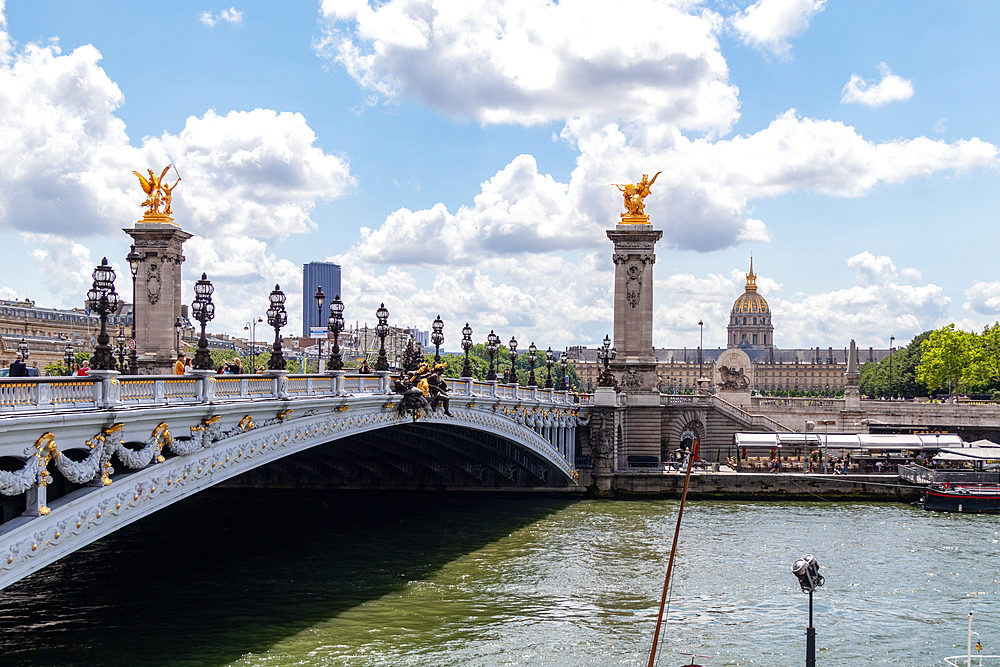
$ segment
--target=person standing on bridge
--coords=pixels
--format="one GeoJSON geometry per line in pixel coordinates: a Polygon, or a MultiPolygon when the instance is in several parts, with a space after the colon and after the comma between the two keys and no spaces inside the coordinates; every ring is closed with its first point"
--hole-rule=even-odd
{"type": "Polygon", "coordinates": [[[14,361],[9,366],[9,377],[26,377],[29,375],[21,353],[18,353],[14,361]]]}
{"type": "Polygon", "coordinates": [[[180,352],[175,363],[174,371],[174,375],[185,375],[185,354],[182,352],[180,352]]]}

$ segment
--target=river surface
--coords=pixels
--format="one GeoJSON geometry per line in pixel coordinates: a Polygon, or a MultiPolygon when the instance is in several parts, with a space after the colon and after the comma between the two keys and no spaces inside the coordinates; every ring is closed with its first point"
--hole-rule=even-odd
{"type": "MultiPolygon", "coordinates": [[[[149,666],[528,666],[645,666],[679,502],[564,500],[486,494],[453,495],[295,494],[256,490],[214,490],[180,503],[121,530],[0,593],[0,665],[149,666]]],[[[965,652],[967,613],[973,610],[985,653],[1000,653],[1000,517],[934,514],[901,504],[736,502],[692,502],[686,507],[660,664],[671,667],[687,662],[678,652],[695,652],[706,667],[803,665],[808,597],[800,592],[789,566],[801,554],[815,553],[827,582],[814,596],[819,666],[942,665],[941,657],[965,652]]]]}

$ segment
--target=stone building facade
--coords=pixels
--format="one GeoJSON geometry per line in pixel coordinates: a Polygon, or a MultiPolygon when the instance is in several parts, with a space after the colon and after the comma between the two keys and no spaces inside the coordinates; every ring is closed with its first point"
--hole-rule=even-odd
{"type": "MultiPolygon", "coordinates": [[[[698,376],[703,375],[711,380],[711,387],[720,385],[720,365],[742,370],[752,390],[765,392],[782,390],[841,392],[844,386],[849,354],[847,347],[805,348],[782,349],[775,346],[772,314],[766,300],[757,292],[756,277],[751,262],[744,293],[736,299],[731,310],[727,327],[727,348],[705,349],[700,364],[698,346],[678,348],[655,348],[657,383],[662,393],[684,393],[696,391],[698,376]]],[[[590,391],[596,388],[601,367],[597,359],[597,348],[574,346],[567,349],[569,360],[580,377],[581,389],[590,391]]],[[[888,355],[889,349],[857,349],[857,364],[880,361],[888,355]]]]}

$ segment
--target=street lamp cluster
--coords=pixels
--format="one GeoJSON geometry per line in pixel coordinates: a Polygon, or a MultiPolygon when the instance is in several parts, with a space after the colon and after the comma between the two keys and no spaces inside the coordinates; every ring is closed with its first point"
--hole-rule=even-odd
{"type": "MultiPolygon", "coordinates": [[[[87,295],[88,307],[99,316],[101,327],[90,363],[92,370],[126,370],[126,348],[128,348],[128,373],[138,375],[138,360],[134,341],[137,335],[134,303],[130,343],[126,335],[124,325],[120,325],[116,339],[118,357],[116,361],[107,328],[108,316],[118,311],[121,300],[114,287],[115,273],[105,257],[93,273],[93,284],[87,295]]],[[[212,366],[206,330],[207,324],[214,319],[215,307],[212,298],[214,287],[204,272],[194,286],[195,298],[191,307],[192,317],[202,325],[196,353],[192,366],[197,370],[210,370],[212,366]]],[[[286,363],[282,349],[281,328],[287,324],[286,296],[278,284],[269,295],[269,307],[266,312],[266,323],[276,331],[267,368],[273,371],[285,371],[286,363]]],[[[339,337],[344,328],[344,304],[338,293],[329,303],[327,330],[333,339],[327,369],[331,371],[343,370],[339,337]]],[[[390,371],[385,343],[390,331],[388,310],[383,302],[375,312],[378,323],[374,330],[380,341],[376,371],[390,371]]],[[[485,344],[489,360],[488,381],[496,381],[500,363],[500,338],[492,329],[485,344]]],[[[472,329],[467,322],[462,329],[461,347],[464,353],[462,376],[468,378],[474,376],[469,352],[473,349],[472,329]]],[[[516,367],[518,341],[512,336],[506,347],[510,366],[504,373],[504,382],[514,384],[518,382],[516,367]]],[[[444,342],[444,322],[439,315],[433,320],[431,341],[435,348],[434,363],[441,362],[440,349],[444,342]]],[[[133,279],[133,302],[135,298],[137,273],[143,258],[133,245],[127,257],[133,279]]],[[[528,346],[529,386],[538,386],[535,371],[539,351],[533,342],[528,346]]],[[[552,370],[557,361],[551,346],[543,353],[547,374],[544,387],[554,388],[552,370]]],[[[251,355],[256,356],[256,325],[265,321],[258,316],[246,323],[243,329],[249,332],[251,355]]],[[[568,355],[563,351],[557,359],[563,376],[558,384],[558,389],[568,389],[568,355]]],[[[72,343],[67,343],[63,357],[68,374],[74,371],[75,353],[72,343]]],[[[319,285],[315,297],[321,321],[327,297],[319,285]]],[[[17,350],[26,359],[29,354],[27,342],[23,338],[17,350]]],[[[178,348],[182,324],[179,317],[174,325],[178,348]]],[[[608,356],[608,341],[606,336],[603,354],[608,356]]],[[[322,341],[319,342],[319,357],[322,361],[322,341]]],[[[609,358],[614,358],[615,352],[612,348],[609,358]]]]}

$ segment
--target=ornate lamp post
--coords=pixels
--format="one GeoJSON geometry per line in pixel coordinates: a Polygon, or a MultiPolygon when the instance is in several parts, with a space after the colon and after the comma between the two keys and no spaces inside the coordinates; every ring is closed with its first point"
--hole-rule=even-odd
{"type": "Polygon", "coordinates": [[[30,352],[27,344],[25,338],[22,338],[17,347],[18,354],[21,354],[23,360],[26,362],[30,354],[30,352]]]}
{"type": "MultiPolygon", "coordinates": [[[[137,272],[143,258],[136,250],[133,244],[126,258],[129,264],[132,277],[133,289],[131,338],[134,342],[137,336],[136,323],[137,318],[136,287],[137,272]]],[[[129,353],[129,374],[134,375],[138,375],[137,344],[134,344],[129,353]]]]}
{"type": "Polygon", "coordinates": [[[802,592],[809,594],[809,624],[807,628],[806,657],[806,667],[815,667],[815,629],[813,625],[813,593],[816,588],[823,586],[825,580],[823,576],[819,574],[819,565],[813,554],[807,554],[793,563],[792,572],[798,579],[802,592]]]}
{"type": "Polygon", "coordinates": [[[535,365],[537,362],[537,349],[533,341],[528,347],[530,369],[528,382],[528,386],[535,387],[537,383],[534,371],[535,365]]]}
{"type": "Polygon", "coordinates": [[[494,365],[494,358],[498,351],[500,342],[499,338],[492,329],[487,338],[486,348],[490,361],[489,370],[486,378],[488,382],[497,380],[496,369],[494,365]]]}
{"type": "Polygon", "coordinates": [[[344,304],[340,299],[338,293],[329,305],[330,311],[330,315],[328,319],[328,331],[333,333],[333,345],[331,354],[328,365],[328,370],[335,371],[343,370],[343,364],[340,353],[339,342],[339,334],[344,328],[344,320],[343,316],[344,304]]]}
{"type": "MultiPolygon", "coordinates": [[[[192,315],[201,325],[201,333],[198,344],[198,348],[192,365],[195,370],[211,370],[212,362],[209,352],[206,334],[206,324],[214,318],[214,305],[211,299],[214,289],[212,284],[204,272],[201,279],[197,281],[194,287],[195,293],[195,299],[192,305],[192,315]]],[[[250,372],[254,372],[251,367],[250,372]]]]}
{"type": "Polygon", "coordinates": [[[118,350],[118,358],[119,368],[121,372],[125,373],[125,352],[126,340],[124,328],[124,324],[120,324],[118,334],[116,338],[116,342],[118,350]]]}
{"type": "Polygon", "coordinates": [[[472,338],[471,338],[473,331],[467,322],[462,331],[462,336],[461,346],[465,354],[465,358],[462,373],[462,377],[468,378],[472,378],[472,371],[469,359],[469,353],[473,345],[472,338]]]}
{"type": "Polygon", "coordinates": [[[516,370],[516,359],[518,355],[517,348],[518,342],[513,336],[512,337],[508,345],[508,355],[511,363],[511,367],[509,371],[508,384],[516,384],[518,380],[516,370]]]}
{"type": "Polygon", "coordinates": [[[75,355],[72,343],[68,343],[65,348],[64,353],[64,357],[63,359],[67,369],[67,375],[72,375],[74,371],[73,370],[75,359],[75,355]]]}
{"type": "Polygon", "coordinates": [[[550,346],[545,352],[545,362],[547,369],[547,377],[545,385],[545,388],[549,389],[553,388],[552,372],[552,368],[554,364],[554,354],[550,346]]]}
{"type": "Polygon", "coordinates": [[[269,295],[270,306],[266,313],[268,324],[275,329],[275,338],[271,354],[268,363],[268,370],[281,371],[286,370],[286,363],[282,351],[280,335],[280,328],[287,323],[287,313],[284,305],[286,298],[285,294],[281,291],[280,286],[276,284],[275,288],[269,295]]]}
{"type": "Polygon", "coordinates": [[[175,350],[178,355],[180,354],[180,337],[182,328],[182,324],[180,318],[177,318],[174,325],[175,331],[175,340],[176,350],[175,350]]]}
{"type": "Polygon", "coordinates": [[[255,338],[255,327],[257,323],[263,323],[263,318],[258,317],[245,324],[244,330],[250,332],[249,341],[249,348],[251,363],[251,367],[255,367],[256,363],[256,355],[257,357],[255,338]]]}
{"type": "Polygon", "coordinates": [[[382,302],[376,312],[378,323],[375,328],[375,332],[380,340],[380,348],[376,363],[376,371],[389,371],[389,366],[385,346],[385,339],[389,333],[389,328],[387,321],[389,315],[389,311],[385,307],[382,302]]]}
{"type": "Polygon", "coordinates": [[[107,316],[116,310],[119,304],[119,298],[114,289],[115,272],[104,257],[101,264],[93,272],[93,284],[87,295],[89,308],[99,314],[101,329],[97,339],[98,343],[90,360],[90,368],[94,370],[103,371],[115,370],[116,365],[107,328],[107,316]]]}
{"type": "Polygon", "coordinates": [[[439,350],[444,341],[443,329],[444,323],[438,315],[432,323],[431,343],[435,345],[435,363],[439,363],[441,359],[440,358],[439,350]]]}
{"type": "Polygon", "coordinates": [[[560,354],[559,361],[562,375],[561,390],[565,391],[569,389],[569,384],[567,375],[568,365],[568,356],[565,351],[560,354]]]}
{"type": "Polygon", "coordinates": [[[598,348],[597,353],[598,360],[603,362],[603,370],[598,379],[598,387],[614,387],[616,383],[614,378],[609,369],[609,362],[616,357],[616,349],[610,347],[611,342],[609,336],[606,335],[602,346],[598,348]]]}
{"type": "MultiPolygon", "coordinates": [[[[317,290],[314,296],[318,309],[318,316],[317,325],[321,324],[323,320],[323,314],[325,302],[325,295],[321,286],[317,286],[317,290]]],[[[317,373],[321,372],[322,358],[322,339],[321,336],[318,340],[317,365],[317,373]]]]}

